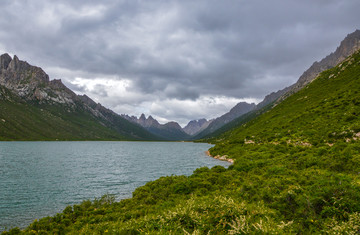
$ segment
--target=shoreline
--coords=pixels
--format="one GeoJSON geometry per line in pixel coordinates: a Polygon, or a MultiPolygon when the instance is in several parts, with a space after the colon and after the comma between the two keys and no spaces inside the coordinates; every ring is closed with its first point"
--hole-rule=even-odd
{"type": "Polygon", "coordinates": [[[205,154],[210,157],[223,161],[226,161],[232,164],[234,164],[234,159],[228,158],[228,155],[224,155],[222,156],[218,155],[214,156],[211,155],[209,150],[208,150],[204,152],[206,153],[205,154]]]}

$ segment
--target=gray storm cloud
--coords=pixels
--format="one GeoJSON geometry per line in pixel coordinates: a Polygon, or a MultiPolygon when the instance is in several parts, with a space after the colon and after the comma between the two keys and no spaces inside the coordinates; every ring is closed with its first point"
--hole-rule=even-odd
{"type": "Polygon", "coordinates": [[[165,120],[173,120],[179,117],[183,123],[188,119],[211,117],[231,108],[235,100],[254,98],[260,100],[269,93],[294,83],[301,74],[305,70],[315,61],[334,51],[339,42],[349,33],[360,27],[360,0],[321,0],[315,1],[275,0],[271,1],[259,0],[189,1],[185,0],[171,1],[134,1],[130,0],[118,1],[54,1],[36,0],[30,1],[6,0],[2,2],[0,20],[0,51],[15,54],[32,64],[40,66],[54,78],[63,78],[66,84],[79,92],[83,92],[121,113],[126,112],[137,115],[142,111],[165,120]],[[125,90],[115,92],[116,87],[104,84],[109,79],[128,82],[125,90]],[[212,97],[222,97],[221,102],[213,106],[207,106],[203,103],[212,97]],[[89,88],[86,81],[97,79],[98,83],[89,88]],[[190,101],[194,103],[187,109],[190,101]]]}

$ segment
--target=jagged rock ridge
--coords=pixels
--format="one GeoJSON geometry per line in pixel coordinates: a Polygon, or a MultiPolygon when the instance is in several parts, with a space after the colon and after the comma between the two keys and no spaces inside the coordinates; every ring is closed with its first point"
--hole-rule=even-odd
{"type": "Polygon", "coordinates": [[[155,119],[150,115],[147,119],[145,115],[146,114],[140,114],[142,115],[138,118],[134,116],[130,116],[123,114],[122,117],[143,127],[155,135],[156,135],[164,139],[171,140],[186,140],[190,139],[190,136],[186,133],[184,131],[181,127],[177,122],[169,122],[165,124],[161,124],[155,119]]]}

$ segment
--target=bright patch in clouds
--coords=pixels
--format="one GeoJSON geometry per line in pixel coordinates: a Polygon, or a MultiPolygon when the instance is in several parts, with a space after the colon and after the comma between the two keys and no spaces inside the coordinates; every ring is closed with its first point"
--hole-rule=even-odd
{"type": "Polygon", "coordinates": [[[192,116],[195,119],[206,117],[210,119],[218,117],[227,112],[239,102],[258,103],[260,99],[250,98],[240,99],[232,97],[220,96],[202,96],[195,100],[186,99],[184,100],[174,99],[163,97],[163,99],[154,95],[139,94],[129,89],[132,84],[131,80],[125,79],[120,80],[112,78],[93,78],[89,79],[76,77],[72,84],[74,87],[78,87],[80,91],[75,91],[79,94],[85,93],[97,102],[101,101],[103,105],[113,107],[114,110],[121,114],[129,114],[139,116],[143,113],[147,115],[151,115],[159,121],[159,122],[164,123],[171,121],[178,121],[182,126],[186,125],[189,120],[188,116],[192,116]]]}

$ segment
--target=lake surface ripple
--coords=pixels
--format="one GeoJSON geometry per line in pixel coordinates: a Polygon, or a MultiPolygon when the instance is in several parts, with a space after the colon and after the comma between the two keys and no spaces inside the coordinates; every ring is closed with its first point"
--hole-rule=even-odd
{"type": "Polygon", "coordinates": [[[212,167],[216,165],[229,166],[228,162],[220,161],[207,156],[204,152],[212,146],[208,144],[173,142],[0,142],[0,232],[15,226],[25,227],[34,220],[61,212],[68,205],[76,204],[88,199],[98,198],[107,193],[116,195],[117,200],[131,197],[133,191],[147,182],[163,176],[176,175],[190,175],[195,169],[203,166],[212,167]]]}

